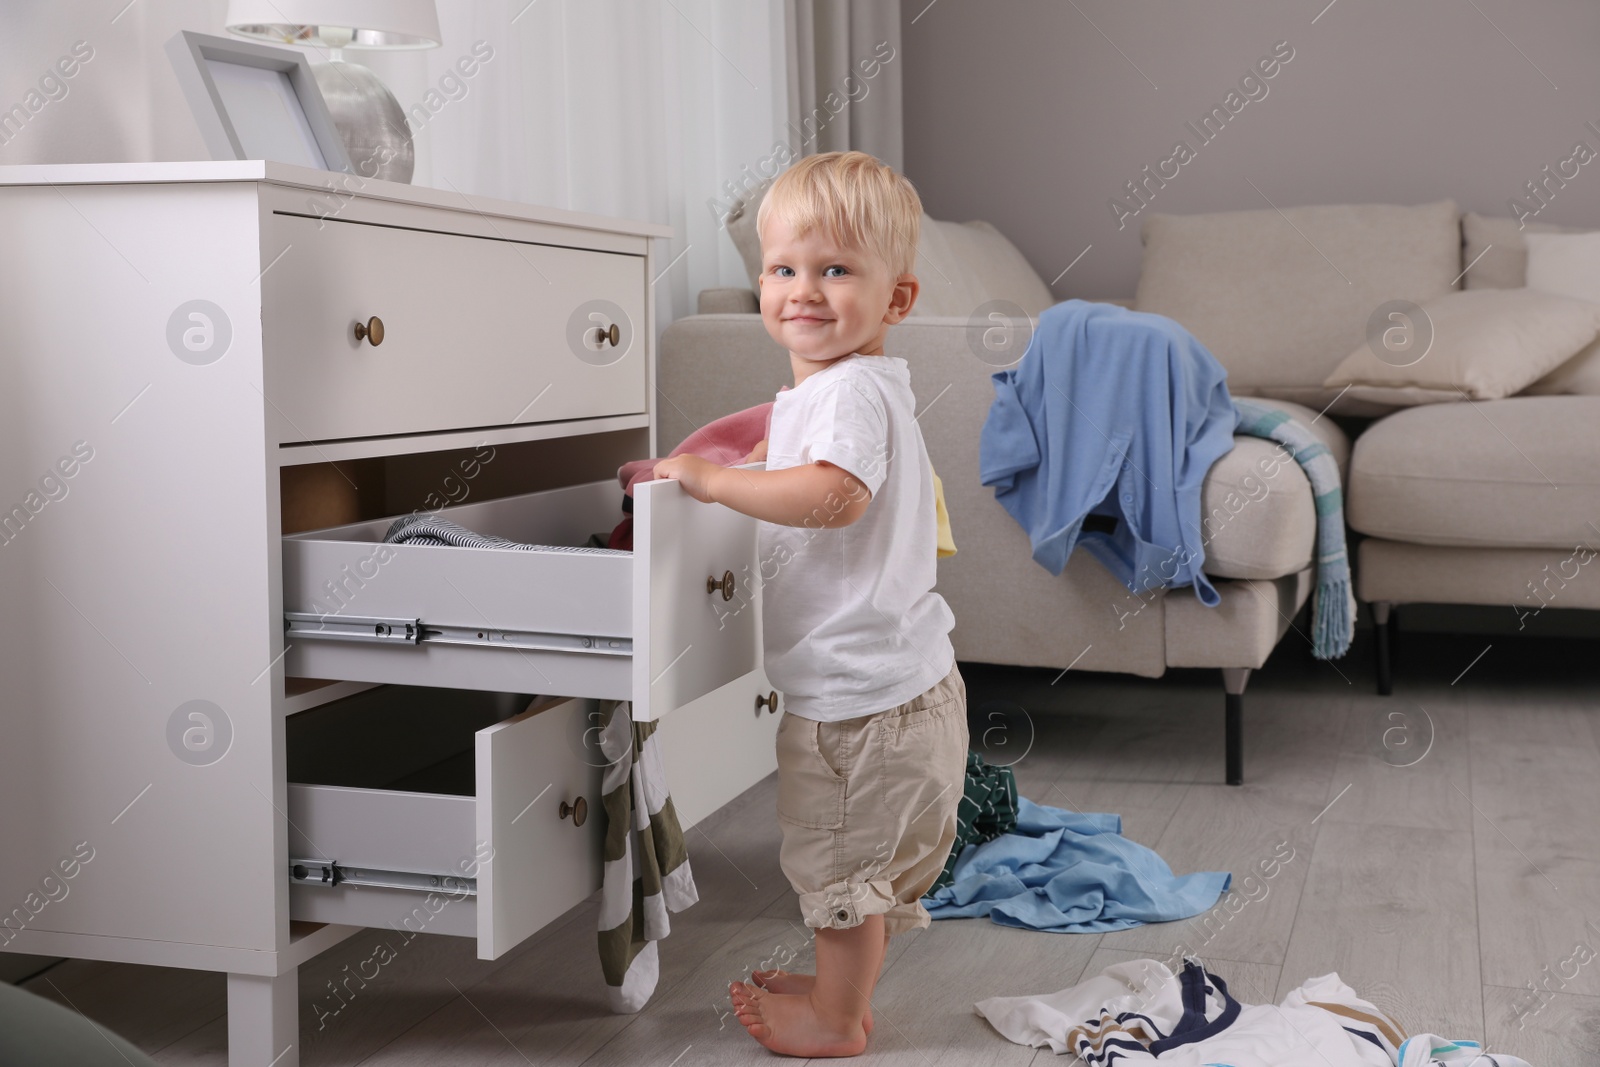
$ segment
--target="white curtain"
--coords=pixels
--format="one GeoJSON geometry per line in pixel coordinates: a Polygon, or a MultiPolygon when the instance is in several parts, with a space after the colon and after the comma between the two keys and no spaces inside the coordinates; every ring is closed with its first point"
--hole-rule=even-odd
{"type": "Polygon", "coordinates": [[[667,223],[676,235],[658,245],[660,278],[655,283],[658,324],[693,312],[696,295],[704,288],[747,283],[742,265],[711,204],[720,185],[769,155],[787,116],[782,0],[439,0],[444,47],[423,52],[368,54],[364,61],[382,77],[409,112],[433,104],[439,109],[413,132],[418,161],[413,183],[512,200],[667,223]],[[472,79],[451,80],[452,66],[481,41],[495,52],[472,79]]]}
{"type": "MultiPolygon", "coordinates": [[[[692,312],[700,289],[749,283],[720,219],[735,195],[777,172],[785,158],[837,148],[859,148],[900,165],[899,0],[437,0],[443,46],[423,51],[346,53],[379,73],[411,117],[418,160],[413,182],[462,193],[667,223],[676,235],[658,246],[657,314],[660,325],[692,312]]],[[[0,163],[172,160],[209,158],[162,47],[178,28],[224,35],[225,0],[8,0],[0,8],[0,110],[25,101],[79,40],[94,53],[54,89],[20,131],[0,142],[0,163]]]]}

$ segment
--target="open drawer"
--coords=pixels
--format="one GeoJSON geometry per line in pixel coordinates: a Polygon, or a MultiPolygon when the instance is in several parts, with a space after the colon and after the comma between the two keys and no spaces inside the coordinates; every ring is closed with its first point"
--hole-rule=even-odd
{"type": "Polygon", "coordinates": [[[635,486],[633,553],[571,551],[596,532],[609,531],[620,516],[618,485],[608,480],[443,509],[437,515],[473,531],[547,549],[475,548],[381,543],[395,517],[288,536],[283,539],[283,601],[286,618],[286,673],[291,676],[630,700],[636,720],[655,719],[753,670],[759,661],[752,583],[756,562],[756,522],[727,508],[697,502],[672,480],[648,482],[635,486]]]}
{"type": "Polygon", "coordinates": [[[604,823],[599,752],[585,735],[599,724],[596,702],[384,687],[290,718],[288,728],[289,778],[288,794],[290,915],[295,920],[389,928],[406,937],[423,932],[476,937],[479,958],[495,959],[594,892],[601,883],[604,823]],[[494,721],[517,706],[529,709],[494,721]]]}

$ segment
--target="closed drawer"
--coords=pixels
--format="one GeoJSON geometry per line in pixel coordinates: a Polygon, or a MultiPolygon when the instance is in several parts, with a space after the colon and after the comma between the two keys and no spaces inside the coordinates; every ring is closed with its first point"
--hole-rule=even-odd
{"type": "Polygon", "coordinates": [[[777,769],[775,741],[783,701],[759,669],[679,709],[654,733],[678,819],[686,831],[777,769]]]}
{"type": "Polygon", "coordinates": [[[575,419],[646,412],[645,259],[639,256],[273,214],[264,230],[264,262],[280,255],[263,274],[265,383],[269,419],[281,418],[280,440],[313,441],[575,419]],[[357,337],[354,327],[376,316],[384,327],[380,345],[357,337]],[[617,325],[617,344],[609,339],[611,325],[617,325]],[[609,336],[599,343],[597,327],[609,336]]]}
{"type": "Polygon", "coordinates": [[[580,553],[560,549],[584,544],[592,533],[609,531],[621,515],[616,481],[603,481],[444,509],[436,514],[475,532],[548,548],[535,550],[382,544],[392,518],[293,535],[283,539],[283,600],[286,617],[286,672],[291,676],[630,700],[636,720],[655,719],[755,669],[759,660],[752,576],[755,572],[756,522],[727,508],[695,502],[676,481],[660,480],[635,486],[634,552],[580,553]]]}
{"type": "Polygon", "coordinates": [[[601,756],[585,753],[585,732],[599,724],[594,700],[535,701],[521,713],[472,731],[484,704],[449,692],[405,691],[394,697],[386,687],[306,714],[338,717],[346,762],[333,766],[325,749],[312,782],[295,782],[295,751],[306,743],[289,730],[290,776],[288,791],[290,916],[297,920],[390,928],[403,934],[434,933],[477,938],[479,958],[497,958],[599,888],[602,876],[604,821],[601,805],[601,756]],[[398,739],[403,753],[395,754],[396,733],[420,701],[437,701],[434,717],[457,721],[455,726],[398,739]],[[372,743],[401,769],[429,759],[431,763],[382,785],[323,784],[373,780],[368,750],[372,743]]]}

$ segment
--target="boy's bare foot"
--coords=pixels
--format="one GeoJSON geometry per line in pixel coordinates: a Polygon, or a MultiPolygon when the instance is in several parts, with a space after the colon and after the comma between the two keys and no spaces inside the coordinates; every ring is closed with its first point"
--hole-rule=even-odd
{"type": "Polygon", "coordinates": [[[781,994],[741,982],[733,982],[729,990],[737,1017],[754,1039],[772,1051],[793,1056],[814,1057],[841,1057],[858,1055],[865,1050],[867,1039],[863,1026],[842,1027],[819,1016],[808,994],[781,994]]]}
{"type": "MultiPolygon", "coordinates": [[[[751,984],[764,988],[774,993],[785,994],[808,995],[816,983],[815,975],[785,972],[781,968],[770,971],[751,971],[751,984]]],[[[869,1005],[863,1020],[863,1029],[869,1036],[874,1027],[873,1015],[869,1005]]]]}

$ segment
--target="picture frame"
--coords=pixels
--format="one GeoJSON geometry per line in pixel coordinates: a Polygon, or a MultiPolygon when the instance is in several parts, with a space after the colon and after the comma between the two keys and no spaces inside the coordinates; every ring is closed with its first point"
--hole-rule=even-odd
{"type": "Polygon", "coordinates": [[[348,153],[304,54],[292,49],[181,30],[165,44],[178,79],[214,160],[264,159],[317,169],[354,173],[348,153]]]}

